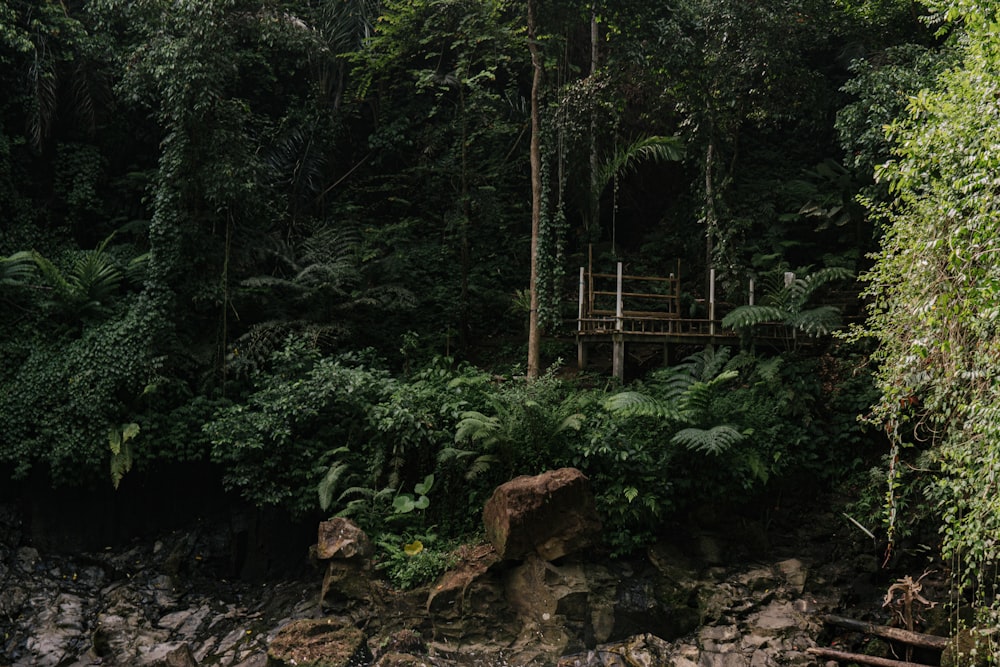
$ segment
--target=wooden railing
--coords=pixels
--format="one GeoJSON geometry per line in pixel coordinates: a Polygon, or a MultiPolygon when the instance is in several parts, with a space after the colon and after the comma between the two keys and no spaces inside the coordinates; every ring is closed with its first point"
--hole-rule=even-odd
{"type": "Polygon", "coordinates": [[[667,277],[650,277],[624,274],[622,262],[617,263],[617,273],[597,273],[580,267],[578,320],[577,333],[583,335],[595,335],[616,333],[631,334],[694,336],[714,336],[722,334],[720,322],[716,318],[716,304],[714,296],[714,269],[710,275],[710,294],[706,305],[708,318],[683,318],[681,312],[680,281],[680,264],[678,260],[676,270],[667,277]]]}

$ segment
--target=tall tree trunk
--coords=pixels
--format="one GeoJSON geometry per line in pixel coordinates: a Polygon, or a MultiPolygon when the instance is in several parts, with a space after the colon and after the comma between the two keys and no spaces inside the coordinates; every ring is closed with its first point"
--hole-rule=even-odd
{"type": "Polygon", "coordinates": [[[538,261],[539,234],[541,214],[541,201],[542,183],[541,179],[539,94],[542,76],[542,63],[536,40],[535,9],[535,0],[528,0],[527,18],[528,38],[528,46],[533,68],[533,74],[530,105],[531,111],[530,163],[532,202],[530,277],[530,299],[527,374],[528,381],[539,376],[541,335],[539,330],[538,261]]]}
{"type": "MultiPolygon", "coordinates": [[[[590,194],[587,214],[586,229],[590,240],[596,240],[600,224],[600,198],[601,190],[599,182],[599,157],[597,151],[597,112],[595,106],[590,113],[589,159],[590,175],[590,194]]],[[[591,8],[591,51],[590,76],[592,81],[596,74],[598,66],[598,58],[599,32],[597,20],[597,5],[595,1],[591,8]]]]}
{"type": "Polygon", "coordinates": [[[713,173],[715,158],[715,144],[710,130],[704,165],[705,195],[705,233],[706,237],[705,256],[706,267],[705,286],[705,294],[706,304],[711,289],[710,284],[709,272],[713,265],[714,239],[718,224],[717,212],[715,205],[715,194],[713,173]]]}

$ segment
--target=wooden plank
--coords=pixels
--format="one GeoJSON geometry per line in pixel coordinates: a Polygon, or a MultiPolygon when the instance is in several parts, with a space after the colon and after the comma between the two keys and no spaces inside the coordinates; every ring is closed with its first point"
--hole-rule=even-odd
{"type": "Polygon", "coordinates": [[[922,663],[894,660],[890,659],[823,648],[808,648],[805,652],[814,655],[831,658],[840,662],[852,662],[872,665],[876,667],[934,667],[922,663]]]}
{"type": "Polygon", "coordinates": [[[914,632],[898,628],[873,624],[835,615],[829,614],[822,617],[825,623],[860,632],[898,641],[918,647],[942,650],[947,646],[949,639],[945,637],[914,632]]]}

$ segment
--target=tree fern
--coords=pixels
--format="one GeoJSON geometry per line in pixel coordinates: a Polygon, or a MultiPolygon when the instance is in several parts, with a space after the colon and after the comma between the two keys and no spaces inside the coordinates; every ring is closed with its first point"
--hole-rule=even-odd
{"type": "Polygon", "coordinates": [[[766,323],[780,323],[792,330],[811,336],[822,336],[830,333],[840,327],[840,310],[834,306],[826,305],[808,308],[808,303],[820,288],[833,282],[851,279],[854,273],[842,267],[826,267],[794,279],[785,285],[783,275],[779,284],[779,274],[773,274],[766,279],[764,293],[760,304],[738,306],[721,320],[724,327],[750,334],[755,326],[766,323]]]}
{"type": "Polygon", "coordinates": [[[802,307],[815,293],[818,289],[831,283],[853,279],[854,275],[852,271],[842,267],[826,267],[806,274],[803,278],[797,278],[789,288],[795,302],[802,307]]]}
{"type": "Polygon", "coordinates": [[[787,309],[779,306],[751,305],[743,305],[734,309],[723,317],[722,322],[723,327],[736,330],[747,329],[756,325],[764,323],[784,321],[788,315],[787,309]]]}
{"type": "Polygon", "coordinates": [[[706,429],[690,427],[677,432],[672,438],[671,442],[685,447],[690,450],[717,456],[725,452],[745,438],[744,434],[731,425],[719,425],[706,429]]]}

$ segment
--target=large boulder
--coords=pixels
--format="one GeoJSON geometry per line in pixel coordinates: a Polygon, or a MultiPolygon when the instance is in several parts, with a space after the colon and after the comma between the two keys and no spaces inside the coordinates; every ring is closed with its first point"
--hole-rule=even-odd
{"type": "Polygon", "coordinates": [[[601,528],[588,478],[575,468],[563,468],[538,475],[518,477],[498,487],[484,507],[484,519],[486,534],[499,556],[505,559],[522,559],[533,552],[546,561],[554,560],[593,544],[601,528]]]}
{"type": "Polygon", "coordinates": [[[363,575],[369,566],[368,559],[374,552],[374,547],[370,539],[362,529],[349,519],[337,517],[320,523],[318,529],[318,541],[313,552],[317,559],[328,561],[327,569],[322,583],[319,601],[322,608],[341,609],[352,601],[367,600],[371,597],[370,578],[363,575]],[[330,593],[334,593],[335,600],[330,599],[330,593]]]}
{"type": "Polygon", "coordinates": [[[316,557],[322,560],[331,559],[346,559],[365,558],[374,554],[374,548],[369,538],[360,527],[348,519],[337,517],[320,523],[318,529],[318,541],[316,549],[316,557]]]}

